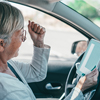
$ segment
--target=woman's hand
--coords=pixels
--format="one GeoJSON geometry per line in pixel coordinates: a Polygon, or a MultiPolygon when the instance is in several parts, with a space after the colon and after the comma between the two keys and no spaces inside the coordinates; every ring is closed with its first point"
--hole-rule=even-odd
{"type": "Polygon", "coordinates": [[[76,86],[78,88],[83,92],[85,90],[91,87],[92,87],[92,86],[97,84],[98,73],[99,73],[97,69],[94,69],[92,72],[81,78],[80,79],[76,86]]]}
{"type": "Polygon", "coordinates": [[[30,34],[32,41],[33,39],[34,45],[34,46],[42,48],[44,47],[44,40],[45,32],[46,32],[44,27],[42,27],[39,25],[33,22],[30,22],[29,20],[28,29],[28,30],[30,34]]]}

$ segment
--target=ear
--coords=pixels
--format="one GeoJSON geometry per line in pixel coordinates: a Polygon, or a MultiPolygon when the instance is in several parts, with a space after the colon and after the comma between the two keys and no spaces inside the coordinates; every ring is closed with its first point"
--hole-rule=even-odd
{"type": "Polygon", "coordinates": [[[4,50],[5,44],[3,39],[0,39],[0,52],[3,52],[4,50]]]}

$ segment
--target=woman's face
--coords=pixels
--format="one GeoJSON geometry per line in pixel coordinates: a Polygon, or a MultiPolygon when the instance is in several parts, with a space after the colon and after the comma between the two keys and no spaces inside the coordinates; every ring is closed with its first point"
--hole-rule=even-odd
{"type": "Polygon", "coordinates": [[[12,36],[11,38],[11,42],[5,49],[7,56],[8,54],[8,59],[12,58],[13,57],[17,57],[18,56],[19,46],[20,48],[22,41],[23,43],[23,37],[24,31],[25,30],[21,29],[20,30],[15,32],[12,36]]]}

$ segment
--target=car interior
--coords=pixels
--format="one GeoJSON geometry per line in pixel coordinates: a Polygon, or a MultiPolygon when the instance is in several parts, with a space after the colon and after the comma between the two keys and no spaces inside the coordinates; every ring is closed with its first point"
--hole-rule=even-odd
{"type": "MultiPolygon", "coordinates": [[[[48,70],[46,78],[42,81],[41,82],[29,83],[29,85],[31,88],[37,99],[38,100],[64,100],[65,96],[67,96],[76,85],[80,77],[79,76],[76,72],[77,68],[77,66],[76,65],[80,63],[88,46],[89,41],[93,38],[99,41],[100,39],[100,26],[99,28],[100,22],[99,23],[100,17],[100,11],[96,8],[97,6],[96,5],[99,4],[100,6],[100,2],[97,0],[97,4],[95,3],[95,6],[93,6],[93,0],[91,0],[91,3],[85,0],[2,0],[0,1],[5,1],[16,7],[21,10],[23,14],[25,22],[24,25],[25,30],[27,30],[27,36],[27,40],[23,43],[21,47],[20,46],[19,56],[13,59],[14,60],[25,62],[27,63],[31,61],[33,50],[32,46],[32,42],[28,33],[27,27],[28,23],[28,20],[34,21],[34,22],[38,23],[46,28],[45,40],[44,43],[50,45],[51,48],[50,55],[48,63],[48,70]],[[81,13],[77,11],[73,8],[71,8],[76,6],[70,5],[75,3],[75,1],[80,2],[84,2],[95,9],[98,13],[98,18],[94,23],[94,17],[89,19],[89,17],[87,17],[81,13]]],[[[87,99],[85,100],[99,100],[100,96],[99,97],[100,91],[100,86],[99,80],[97,85],[91,88],[84,91],[84,95],[87,99]]]]}

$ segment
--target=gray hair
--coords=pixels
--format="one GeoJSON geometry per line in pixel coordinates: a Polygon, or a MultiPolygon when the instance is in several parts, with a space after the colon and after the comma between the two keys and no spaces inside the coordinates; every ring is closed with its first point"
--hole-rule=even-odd
{"type": "Polygon", "coordinates": [[[6,44],[9,44],[11,41],[11,37],[14,32],[21,29],[24,25],[24,19],[22,14],[21,11],[14,7],[8,3],[4,2],[0,2],[0,38],[3,39],[6,44]]]}

